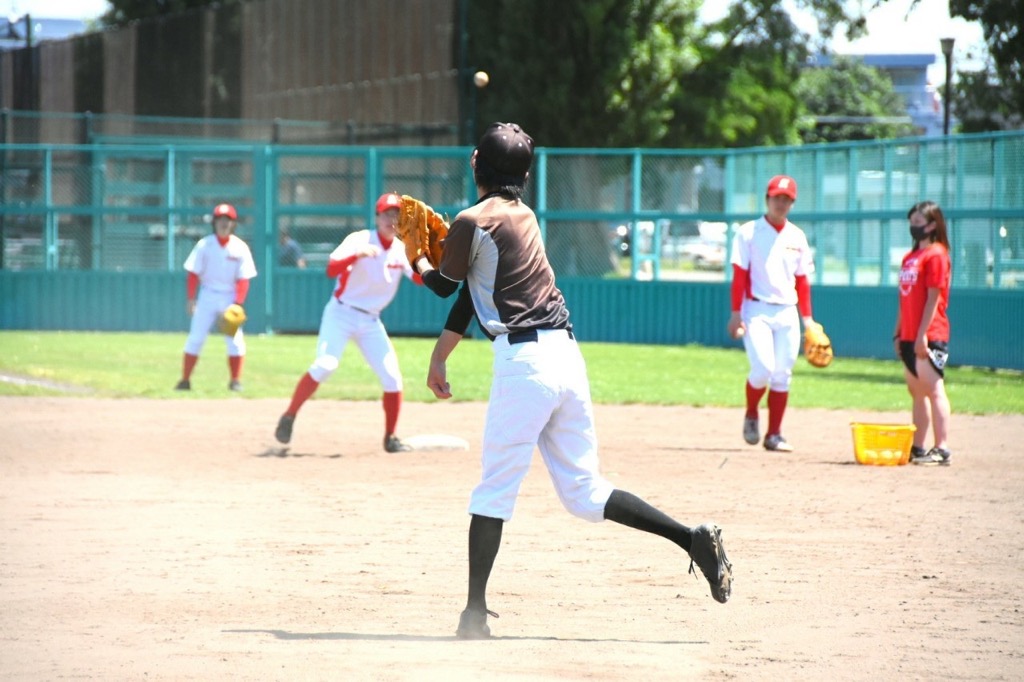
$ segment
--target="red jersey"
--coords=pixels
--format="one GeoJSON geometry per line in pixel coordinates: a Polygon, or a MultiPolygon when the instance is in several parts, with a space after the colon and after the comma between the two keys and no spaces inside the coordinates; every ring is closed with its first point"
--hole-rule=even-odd
{"type": "Polygon", "coordinates": [[[949,254],[944,245],[933,243],[927,247],[909,252],[904,256],[899,276],[900,336],[901,341],[914,341],[917,337],[928,294],[928,289],[935,288],[939,290],[939,299],[935,315],[928,327],[926,334],[929,341],[949,341],[949,323],[947,315],[948,300],[951,276],[951,264],[949,254]]]}

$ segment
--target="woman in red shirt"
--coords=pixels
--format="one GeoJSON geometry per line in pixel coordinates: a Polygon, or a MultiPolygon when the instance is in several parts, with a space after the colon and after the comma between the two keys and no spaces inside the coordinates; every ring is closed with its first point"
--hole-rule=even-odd
{"type": "Polygon", "coordinates": [[[947,445],[947,435],[951,409],[944,385],[944,370],[948,357],[949,327],[947,312],[951,273],[951,265],[946,222],[939,206],[932,201],[922,201],[911,208],[908,213],[913,246],[903,259],[899,279],[899,305],[893,340],[896,352],[905,365],[905,377],[913,402],[913,421],[916,427],[910,462],[921,465],[949,465],[952,457],[947,445]],[[924,444],[930,423],[933,429],[934,447],[925,451],[924,444]]]}

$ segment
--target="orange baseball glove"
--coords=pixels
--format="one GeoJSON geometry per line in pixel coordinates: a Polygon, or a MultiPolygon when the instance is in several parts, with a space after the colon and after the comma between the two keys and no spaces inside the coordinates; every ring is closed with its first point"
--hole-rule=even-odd
{"type": "Polygon", "coordinates": [[[423,254],[435,268],[439,265],[443,252],[443,241],[448,232],[448,224],[440,215],[422,201],[406,195],[402,195],[402,204],[396,234],[405,246],[408,259],[412,263],[423,254]]]}
{"type": "Polygon", "coordinates": [[[805,328],[804,337],[804,353],[807,360],[812,366],[822,368],[826,367],[832,362],[833,356],[832,345],[830,339],[824,331],[822,325],[816,323],[805,328]]]}

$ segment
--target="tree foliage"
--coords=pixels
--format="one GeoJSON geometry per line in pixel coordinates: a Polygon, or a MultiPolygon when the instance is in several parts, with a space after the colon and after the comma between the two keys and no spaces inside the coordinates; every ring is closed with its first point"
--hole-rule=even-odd
{"type": "Polygon", "coordinates": [[[830,66],[804,69],[794,89],[806,112],[806,123],[800,130],[801,142],[811,143],[894,138],[913,134],[913,127],[907,118],[906,102],[895,92],[891,79],[877,69],[866,65],[860,59],[849,57],[836,57],[830,66]]]}
{"type": "Polygon", "coordinates": [[[121,26],[137,20],[179,14],[186,11],[216,4],[224,6],[236,4],[240,4],[243,0],[108,0],[111,9],[102,17],[102,23],[109,26],[121,26]]]}
{"type": "Polygon", "coordinates": [[[771,2],[733,4],[722,19],[705,27],[699,47],[700,61],[692,71],[680,74],[683,94],[673,101],[674,124],[664,143],[672,146],[735,147],[763,144],[786,144],[796,142],[794,134],[798,105],[792,86],[808,53],[807,46],[785,12],[772,12],[771,2]]]}
{"type": "MultiPolygon", "coordinates": [[[[700,21],[700,0],[469,0],[469,63],[492,74],[491,84],[477,95],[479,120],[518,120],[548,146],[673,146],[731,147],[796,143],[800,103],[793,89],[808,54],[819,46],[796,28],[781,0],[743,0],[726,5],[723,17],[707,25],[700,21]]],[[[843,0],[796,3],[813,13],[824,36],[843,28],[852,37],[863,31],[863,16],[847,14],[843,0]]]]}
{"type": "Polygon", "coordinates": [[[801,105],[795,85],[811,53],[821,51],[836,32],[843,31],[851,40],[863,34],[865,27],[864,15],[841,0],[820,0],[785,3],[774,0],[739,0],[727,4],[722,18],[703,27],[698,44],[700,59],[693,71],[680,74],[682,95],[673,103],[674,123],[664,143],[671,146],[737,147],[797,143],[801,105]],[[791,4],[812,15],[820,31],[815,38],[801,32],[793,22],[787,9],[791,4]]]}
{"type": "Polygon", "coordinates": [[[1020,97],[1013,88],[1003,87],[998,77],[991,70],[987,69],[982,71],[958,73],[958,81],[954,84],[951,105],[959,121],[958,130],[963,133],[973,133],[1024,128],[1024,110],[1019,102],[1020,97]]]}
{"type": "Polygon", "coordinates": [[[697,3],[693,0],[669,3],[650,0],[469,0],[469,63],[491,74],[490,85],[478,94],[480,120],[516,120],[549,146],[637,146],[654,144],[663,136],[671,114],[667,102],[679,88],[674,75],[687,68],[693,52],[680,42],[696,24],[697,3]]]}
{"type": "MultiPolygon", "coordinates": [[[[467,10],[466,41],[468,52],[459,82],[475,100],[477,130],[492,120],[517,120],[545,145],[572,147],[737,147],[797,143],[802,106],[795,87],[808,55],[821,49],[828,38],[841,29],[852,39],[864,31],[864,15],[845,0],[736,0],[721,4],[721,16],[708,24],[701,21],[702,0],[455,0],[467,10]],[[813,39],[796,28],[787,9],[794,5],[814,15],[820,35],[813,39]],[[488,87],[471,91],[469,74],[480,68],[492,76],[488,87]]],[[[103,19],[108,26],[179,13],[211,5],[238,5],[245,0],[110,0],[111,10],[103,19]]]]}
{"type": "Polygon", "coordinates": [[[981,23],[991,62],[983,72],[958,72],[959,83],[952,94],[955,110],[963,132],[975,132],[1024,127],[1024,31],[1021,26],[1024,15],[1024,0],[949,0],[950,16],[956,16],[981,23]]]}

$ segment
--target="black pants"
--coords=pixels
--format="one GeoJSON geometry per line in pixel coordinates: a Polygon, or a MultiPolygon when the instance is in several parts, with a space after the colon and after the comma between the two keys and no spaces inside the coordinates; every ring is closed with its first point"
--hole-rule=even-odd
{"type": "MultiPolygon", "coordinates": [[[[944,368],[948,359],[948,342],[942,341],[928,341],[928,355],[930,363],[936,371],[940,377],[944,377],[944,368]]],[[[900,340],[900,354],[904,364],[910,373],[917,377],[916,364],[917,357],[914,348],[914,342],[900,340]]]]}

